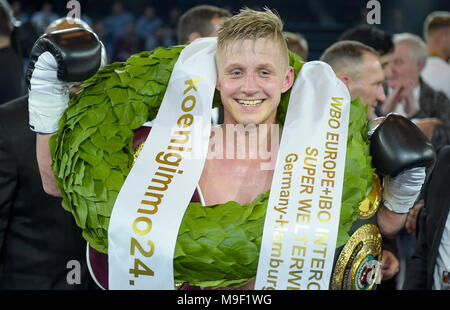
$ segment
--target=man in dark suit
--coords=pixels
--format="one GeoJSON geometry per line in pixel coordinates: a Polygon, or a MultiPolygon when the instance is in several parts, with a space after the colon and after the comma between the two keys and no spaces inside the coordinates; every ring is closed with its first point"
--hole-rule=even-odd
{"type": "Polygon", "coordinates": [[[28,115],[28,95],[0,106],[0,289],[86,289],[94,287],[87,268],[85,256],[86,248],[86,243],[81,235],[81,231],[76,225],[72,215],[61,207],[61,199],[47,195],[43,190],[36,158],[35,142],[36,136],[29,128],[28,115]]]}
{"type": "MultiPolygon", "coordinates": [[[[442,92],[434,89],[421,79],[420,78],[419,83],[421,90],[419,98],[420,106],[420,110],[414,115],[413,119],[420,119],[425,120],[422,122],[432,122],[433,118],[439,119],[432,128],[430,133],[433,146],[439,148],[450,143],[450,99],[442,92]]],[[[424,126],[420,129],[424,130],[424,126]]],[[[419,123],[416,120],[416,125],[419,123]]]]}
{"type": "Polygon", "coordinates": [[[426,186],[425,197],[424,196],[425,204],[419,216],[417,245],[414,253],[407,266],[404,285],[403,289],[417,289],[421,290],[440,289],[450,289],[449,277],[450,269],[450,218],[448,217],[450,209],[450,200],[448,176],[450,175],[450,146],[445,146],[438,151],[436,164],[426,186]]]}

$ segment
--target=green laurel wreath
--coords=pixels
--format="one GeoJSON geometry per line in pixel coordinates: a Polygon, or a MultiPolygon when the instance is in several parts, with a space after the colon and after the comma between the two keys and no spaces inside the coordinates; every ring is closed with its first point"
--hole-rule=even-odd
{"type": "MultiPolygon", "coordinates": [[[[160,48],[131,56],[126,62],[114,63],[103,68],[83,83],[79,93],[69,101],[69,105],[59,123],[59,132],[50,139],[50,147],[53,160],[52,168],[63,198],[62,206],[74,216],[76,223],[82,230],[83,237],[99,252],[108,253],[108,228],[110,216],[115,200],[133,163],[133,131],[141,127],[143,123],[155,118],[162,100],[174,65],[184,45],[168,48],[160,48]]],[[[241,205],[233,201],[205,208],[198,203],[190,203],[180,226],[174,257],[174,280],[204,287],[240,286],[255,278],[269,192],[260,194],[251,204],[241,205]]],[[[365,197],[371,185],[373,172],[366,129],[366,109],[358,99],[351,102],[351,110],[339,231],[337,247],[343,246],[349,237],[347,233],[358,216],[358,205],[365,197]]],[[[290,91],[282,95],[277,114],[277,122],[283,124],[287,109],[290,91]]],[[[303,64],[301,58],[290,52],[290,65],[294,67],[296,77],[303,64]]],[[[221,106],[220,97],[216,90],[213,106],[221,106]]]]}

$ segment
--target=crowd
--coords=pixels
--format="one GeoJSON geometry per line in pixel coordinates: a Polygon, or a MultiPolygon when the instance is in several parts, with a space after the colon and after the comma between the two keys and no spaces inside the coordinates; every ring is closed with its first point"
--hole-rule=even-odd
{"type": "MultiPolygon", "coordinates": [[[[88,23],[101,39],[104,44],[108,54],[109,62],[120,61],[124,61],[131,55],[144,50],[151,50],[158,46],[170,46],[176,44],[176,23],[179,16],[179,9],[173,9],[169,14],[169,20],[163,20],[157,13],[154,6],[149,5],[144,8],[141,15],[136,17],[135,15],[124,8],[123,2],[117,1],[111,4],[111,8],[109,14],[103,17],[94,19],[83,12],[80,17],[84,21],[88,23]]],[[[13,1],[11,5],[15,19],[27,27],[27,40],[34,41],[40,35],[44,33],[45,29],[49,24],[62,16],[54,11],[52,2],[44,2],[40,10],[30,13],[24,12],[21,1],[13,1]]],[[[30,47],[30,46],[26,46],[24,52],[25,59],[30,47]]]]}
{"type": "MultiPolygon", "coordinates": [[[[379,223],[383,233],[383,252],[382,281],[376,289],[383,290],[420,289],[450,289],[448,274],[450,270],[450,188],[447,181],[450,157],[450,12],[437,11],[429,14],[423,24],[423,37],[407,32],[391,34],[371,25],[359,25],[346,30],[337,41],[324,50],[320,60],[330,65],[339,80],[345,84],[352,99],[359,97],[363,104],[367,106],[367,120],[372,121],[393,113],[400,115],[414,123],[436,152],[436,162],[424,171],[425,179],[419,186],[420,194],[416,195],[408,208],[399,210],[394,206],[388,209],[403,215],[397,219],[400,230],[379,223]]],[[[41,166],[51,166],[50,154],[36,153],[36,135],[28,127],[28,93],[33,73],[23,71],[29,64],[32,45],[40,35],[62,27],[61,17],[54,13],[50,2],[44,3],[41,10],[29,16],[21,10],[21,1],[12,1],[10,7],[1,0],[0,21],[0,66],[4,69],[0,81],[0,289],[95,289],[103,286],[93,277],[86,259],[86,244],[71,215],[60,207],[61,200],[46,193],[58,194],[58,187],[43,190],[41,184],[54,175],[46,175],[41,166]],[[68,279],[70,261],[80,262],[81,279],[68,279]]],[[[84,14],[80,18],[88,23],[80,25],[97,34],[104,47],[103,63],[122,62],[138,52],[192,42],[197,38],[217,36],[218,29],[232,14],[230,10],[211,6],[199,6],[182,13],[176,9],[168,13],[169,19],[160,18],[154,6],[148,5],[137,18],[125,9],[121,1],[116,1],[111,7],[111,14],[99,20],[94,20],[84,14]]],[[[310,60],[308,42],[303,33],[285,31],[283,34],[290,50],[306,61],[310,60]]],[[[214,109],[212,123],[221,124],[225,118],[223,109],[214,109]]],[[[419,173],[407,175],[411,179],[416,178],[419,173]]],[[[410,183],[410,188],[418,186],[410,183]]],[[[411,180],[403,179],[405,184],[411,180]]]]}

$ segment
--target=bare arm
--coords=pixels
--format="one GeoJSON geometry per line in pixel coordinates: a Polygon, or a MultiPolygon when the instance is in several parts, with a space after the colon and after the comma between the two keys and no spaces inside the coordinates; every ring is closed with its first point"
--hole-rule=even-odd
{"type": "Polygon", "coordinates": [[[58,129],[58,122],[68,105],[69,99],[69,90],[73,86],[73,81],[83,81],[95,74],[101,65],[102,51],[102,45],[95,34],[83,28],[73,28],[45,34],[36,41],[32,49],[26,75],[29,92],[28,103],[30,128],[37,133],[36,140],[36,149],[38,165],[44,190],[48,194],[61,197],[51,167],[52,161],[48,142],[52,136],[58,129]]]}
{"type": "Polygon", "coordinates": [[[383,205],[382,205],[378,211],[377,216],[378,224],[380,231],[383,236],[388,236],[396,234],[400,230],[402,229],[405,223],[407,217],[407,213],[398,213],[391,211],[383,205]]]}
{"type": "Polygon", "coordinates": [[[38,164],[43,186],[45,192],[50,195],[54,196],[61,197],[61,194],[57,185],[54,177],[54,173],[51,167],[52,162],[49,145],[49,139],[55,134],[37,134],[36,139],[36,151],[38,164]]]}

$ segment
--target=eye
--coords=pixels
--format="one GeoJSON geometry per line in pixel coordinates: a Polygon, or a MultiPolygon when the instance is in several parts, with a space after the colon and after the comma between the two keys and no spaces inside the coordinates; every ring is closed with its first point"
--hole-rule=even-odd
{"type": "Polygon", "coordinates": [[[242,72],[239,70],[234,70],[230,72],[230,75],[233,77],[238,77],[242,75],[242,72]]]}
{"type": "Polygon", "coordinates": [[[262,77],[266,77],[270,75],[271,74],[270,70],[265,69],[261,69],[259,72],[259,73],[262,77]]]}
{"type": "Polygon", "coordinates": [[[378,81],[380,82],[375,82],[374,85],[376,87],[382,87],[383,85],[383,81],[378,81]]]}

